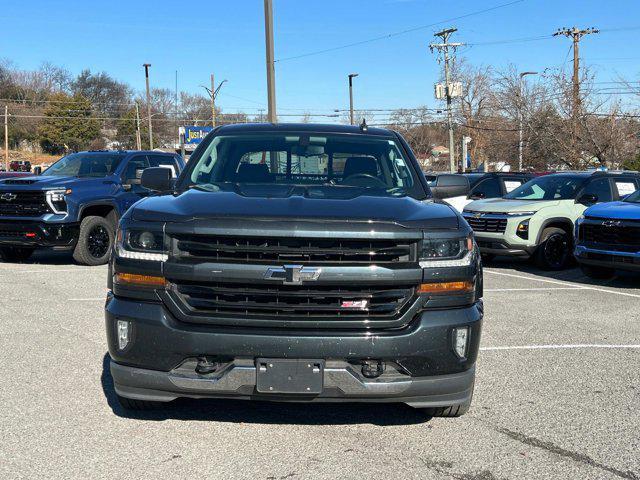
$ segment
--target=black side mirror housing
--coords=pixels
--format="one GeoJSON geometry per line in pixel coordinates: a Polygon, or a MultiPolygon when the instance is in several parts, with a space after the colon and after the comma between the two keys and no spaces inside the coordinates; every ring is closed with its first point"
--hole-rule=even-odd
{"type": "Polygon", "coordinates": [[[162,167],[151,167],[144,170],[141,177],[141,184],[143,187],[153,191],[164,192],[171,190],[174,184],[171,169],[162,167]]]}
{"type": "Polygon", "coordinates": [[[33,174],[37,176],[41,175],[42,173],[42,167],[38,166],[37,166],[33,168],[33,174]]]}
{"type": "Polygon", "coordinates": [[[583,194],[578,198],[577,203],[579,203],[585,205],[592,205],[598,202],[598,196],[594,194],[583,194]]]}

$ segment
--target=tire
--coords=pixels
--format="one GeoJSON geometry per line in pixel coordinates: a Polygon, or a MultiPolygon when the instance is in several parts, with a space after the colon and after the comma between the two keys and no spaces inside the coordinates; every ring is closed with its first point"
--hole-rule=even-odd
{"type": "Polygon", "coordinates": [[[451,406],[445,407],[441,407],[431,408],[425,409],[428,414],[433,417],[446,417],[450,418],[455,417],[459,417],[467,413],[471,405],[471,401],[458,405],[451,406]]]}
{"type": "Polygon", "coordinates": [[[494,254],[484,254],[486,253],[481,254],[482,263],[489,263],[493,261],[495,259],[496,255],[494,254]]]}
{"type": "Polygon", "coordinates": [[[78,240],[73,255],[74,260],[83,265],[95,266],[104,264],[108,262],[114,240],[115,231],[114,224],[106,218],[98,216],[87,216],[81,222],[78,240]]]}
{"type": "Polygon", "coordinates": [[[580,268],[583,274],[588,277],[594,279],[604,280],[612,278],[615,276],[615,269],[610,268],[606,267],[585,265],[580,264],[580,268]]]}
{"type": "Polygon", "coordinates": [[[132,410],[139,411],[152,410],[157,408],[163,405],[163,403],[159,402],[140,400],[132,399],[120,396],[116,394],[120,406],[126,410],[132,410]]]}
{"type": "Polygon", "coordinates": [[[572,257],[571,250],[571,239],[567,232],[562,229],[553,227],[543,229],[540,243],[535,254],[535,262],[538,267],[544,270],[550,270],[554,271],[563,270],[568,264],[572,257]]]}
{"type": "Polygon", "coordinates": [[[0,247],[0,257],[3,261],[8,262],[22,262],[26,260],[31,256],[35,249],[26,247],[0,247]]]}

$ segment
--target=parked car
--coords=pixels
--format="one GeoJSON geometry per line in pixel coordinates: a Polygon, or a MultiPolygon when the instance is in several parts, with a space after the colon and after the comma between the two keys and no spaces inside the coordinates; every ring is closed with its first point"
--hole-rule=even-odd
{"type": "Polygon", "coordinates": [[[17,172],[30,172],[31,170],[31,161],[21,160],[10,161],[9,167],[10,171],[17,172]]]}
{"type": "Polygon", "coordinates": [[[533,257],[540,268],[558,271],[566,267],[572,256],[574,223],[588,207],[597,203],[617,200],[623,195],[640,188],[640,174],[631,172],[598,172],[561,173],[537,177],[511,192],[501,199],[481,200],[471,203],[465,208],[463,215],[474,231],[482,254],[487,256],[500,255],[533,257]]]}
{"type": "Polygon", "coordinates": [[[621,201],[601,204],[588,208],[576,223],[576,241],[575,255],[584,274],[591,278],[604,279],[614,277],[616,270],[640,272],[640,191],[636,191],[621,201]]]}
{"type": "Polygon", "coordinates": [[[8,178],[15,178],[20,177],[29,176],[32,174],[29,172],[14,172],[10,171],[8,172],[4,171],[0,171],[0,180],[8,178]]]}
{"type": "Polygon", "coordinates": [[[426,176],[435,197],[445,201],[462,213],[465,206],[475,200],[482,199],[500,198],[536,176],[530,173],[502,172],[491,172],[487,173],[445,174],[431,174],[426,176]],[[452,186],[458,186],[460,189],[452,190],[452,186]],[[467,188],[463,188],[466,182],[467,188]]]}
{"type": "Polygon", "coordinates": [[[114,239],[117,221],[132,204],[151,193],[140,185],[141,172],[148,167],[163,167],[174,176],[182,170],[184,163],[178,155],[152,151],[94,151],[75,153],[64,157],[46,170],[42,176],[30,176],[0,180],[0,257],[6,261],[22,261],[27,259],[36,248],[70,249],[78,263],[88,265],[99,265],[107,262],[114,239]]]}
{"type": "Polygon", "coordinates": [[[110,265],[110,290],[105,307],[111,373],[120,403],[126,408],[144,408],[180,397],[210,397],[311,402],[319,401],[402,402],[440,416],[461,416],[471,404],[482,317],[482,276],[480,258],[469,227],[451,206],[430,201],[429,188],[405,139],[391,130],[341,125],[285,124],[247,124],[220,126],[203,140],[174,186],[166,170],[151,168],[142,173],[143,186],[162,193],[142,200],[129,209],[120,221],[119,236],[110,265]]]}

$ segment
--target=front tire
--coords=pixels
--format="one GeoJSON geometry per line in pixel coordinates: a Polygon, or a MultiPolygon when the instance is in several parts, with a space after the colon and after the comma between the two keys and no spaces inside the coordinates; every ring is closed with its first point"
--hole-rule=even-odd
{"type": "Polygon", "coordinates": [[[120,396],[116,394],[120,406],[126,410],[139,411],[144,411],[153,410],[163,405],[163,402],[158,402],[132,399],[120,396]]]}
{"type": "Polygon", "coordinates": [[[535,254],[535,259],[537,266],[544,270],[550,270],[554,271],[563,270],[567,265],[571,257],[571,240],[567,232],[559,228],[551,227],[543,230],[540,243],[535,254]]]}
{"type": "Polygon", "coordinates": [[[74,260],[83,265],[95,266],[104,264],[108,262],[111,250],[114,240],[114,223],[103,217],[97,216],[89,216],[82,219],[78,240],[73,255],[74,260]]]}
{"type": "Polygon", "coordinates": [[[26,247],[0,247],[0,257],[3,261],[8,262],[14,263],[26,261],[31,256],[35,249],[26,247]]]}
{"type": "Polygon", "coordinates": [[[603,280],[612,279],[615,275],[615,269],[610,268],[606,267],[585,265],[581,264],[580,268],[583,274],[588,277],[594,279],[603,280]]]}

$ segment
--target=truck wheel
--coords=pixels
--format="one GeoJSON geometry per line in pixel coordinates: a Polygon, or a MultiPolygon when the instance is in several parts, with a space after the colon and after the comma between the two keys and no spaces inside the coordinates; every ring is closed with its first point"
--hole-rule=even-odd
{"type": "Polygon", "coordinates": [[[148,410],[152,410],[157,408],[163,404],[163,402],[159,402],[140,400],[132,399],[120,396],[116,394],[119,403],[124,409],[129,410],[135,410],[139,411],[148,410]]]}
{"type": "Polygon", "coordinates": [[[467,413],[471,405],[471,401],[458,405],[446,407],[439,407],[426,409],[426,411],[430,416],[435,417],[459,417],[467,413]]]}
{"type": "Polygon", "coordinates": [[[109,259],[110,253],[114,240],[114,224],[105,218],[98,216],[87,216],[81,222],[78,240],[72,257],[80,264],[93,266],[105,264],[109,259]]]}
{"type": "Polygon", "coordinates": [[[490,263],[495,259],[496,255],[494,254],[482,253],[481,256],[482,262],[485,263],[490,263]]]}
{"type": "Polygon", "coordinates": [[[34,248],[20,247],[0,247],[0,257],[3,261],[8,262],[21,262],[27,260],[31,256],[34,251],[34,248]]]}
{"type": "Polygon", "coordinates": [[[551,227],[544,229],[542,234],[540,243],[536,251],[535,256],[536,264],[541,268],[545,270],[561,270],[565,268],[571,257],[571,240],[566,232],[560,228],[551,227]]]}
{"type": "Polygon", "coordinates": [[[597,279],[604,280],[612,278],[615,276],[615,269],[610,268],[606,267],[585,265],[580,264],[580,268],[583,274],[588,277],[593,279],[597,279]]]}

